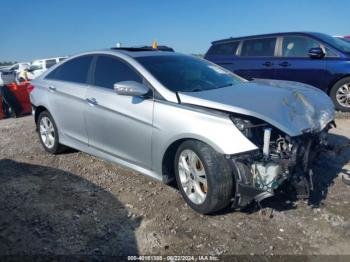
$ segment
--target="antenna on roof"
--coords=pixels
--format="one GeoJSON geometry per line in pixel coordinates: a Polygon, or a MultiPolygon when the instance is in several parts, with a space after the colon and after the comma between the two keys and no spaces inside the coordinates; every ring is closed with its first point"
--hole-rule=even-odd
{"type": "Polygon", "coordinates": [[[117,42],[116,45],[117,48],[119,48],[123,45],[119,42],[117,42]]]}

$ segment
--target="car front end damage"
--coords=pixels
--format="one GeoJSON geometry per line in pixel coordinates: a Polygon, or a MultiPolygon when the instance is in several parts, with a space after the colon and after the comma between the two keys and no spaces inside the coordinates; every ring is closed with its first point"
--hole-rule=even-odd
{"type": "Polygon", "coordinates": [[[274,195],[276,191],[281,189],[284,184],[288,183],[294,188],[298,198],[308,198],[310,193],[313,189],[314,180],[313,163],[320,153],[328,149],[328,145],[327,138],[329,129],[335,126],[334,121],[328,122],[322,130],[314,131],[307,130],[303,134],[292,137],[267,123],[253,118],[244,120],[233,116],[231,118],[234,123],[248,139],[255,143],[259,149],[249,152],[231,156],[228,157],[233,169],[236,183],[235,195],[233,199],[233,206],[237,207],[241,207],[245,206],[254,200],[259,202],[266,198],[274,195]]]}
{"type": "Polygon", "coordinates": [[[334,127],[335,110],[331,99],[322,91],[314,87],[299,83],[287,81],[259,79],[253,81],[241,83],[230,87],[205,91],[179,94],[182,103],[200,106],[206,108],[227,112],[236,128],[251,142],[258,148],[252,151],[226,155],[232,165],[236,183],[236,190],[233,203],[237,206],[245,206],[253,200],[260,201],[275,194],[284,185],[288,183],[293,186],[300,198],[307,198],[313,187],[313,163],[315,159],[323,150],[327,149],[327,135],[330,128],[334,127]]]}

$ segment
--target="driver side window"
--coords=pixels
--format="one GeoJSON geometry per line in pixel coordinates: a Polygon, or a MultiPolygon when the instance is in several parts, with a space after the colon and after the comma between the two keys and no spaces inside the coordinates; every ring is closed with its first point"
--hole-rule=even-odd
{"type": "Polygon", "coordinates": [[[307,37],[299,36],[286,36],[283,38],[282,49],[282,57],[308,57],[308,53],[311,48],[314,48],[322,46],[319,42],[313,39],[307,37]]]}

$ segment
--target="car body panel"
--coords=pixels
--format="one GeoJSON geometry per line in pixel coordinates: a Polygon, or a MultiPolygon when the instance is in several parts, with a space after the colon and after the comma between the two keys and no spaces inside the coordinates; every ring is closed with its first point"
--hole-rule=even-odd
{"type": "Polygon", "coordinates": [[[327,90],[328,85],[326,81],[328,72],[327,61],[326,59],[311,59],[307,57],[303,58],[286,57],[282,57],[275,60],[276,67],[275,68],[275,74],[273,78],[265,77],[259,77],[261,78],[274,79],[281,80],[294,81],[303,83],[317,87],[323,90],[327,90]],[[289,65],[286,67],[280,65],[284,65],[289,65]]]}
{"type": "MultiPolygon", "coordinates": [[[[266,78],[271,79],[275,78],[276,62],[277,58],[271,57],[257,57],[253,58],[249,57],[240,57],[238,55],[234,63],[235,65],[233,71],[240,76],[246,79],[251,80],[255,78],[266,78]]],[[[230,67],[224,67],[230,70],[230,67]]]]}
{"type": "Polygon", "coordinates": [[[256,117],[265,121],[291,136],[297,136],[308,130],[319,131],[334,119],[334,107],[332,102],[329,97],[316,88],[299,83],[287,81],[269,80],[256,80],[254,81],[245,83],[238,85],[206,91],[179,94],[181,102],[191,104],[199,105],[204,107],[213,108],[235,113],[256,117]]]}
{"type": "Polygon", "coordinates": [[[184,139],[194,139],[202,141],[208,144],[218,152],[222,154],[231,155],[256,150],[257,146],[250,141],[234,126],[227,113],[216,112],[212,110],[186,105],[182,105],[161,101],[156,101],[154,107],[154,126],[152,140],[152,155],[154,168],[157,173],[161,172],[162,164],[162,160],[166,151],[172,143],[184,139]]]}
{"type": "Polygon", "coordinates": [[[90,86],[87,91],[86,97],[96,99],[96,104],[89,104],[84,113],[89,140],[88,145],[104,152],[111,154],[120,158],[148,169],[151,169],[151,143],[152,133],[153,111],[153,99],[147,99],[139,97],[135,97],[119,95],[113,90],[90,86]]]}
{"type": "MultiPolygon", "coordinates": [[[[62,139],[66,139],[75,143],[88,143],[88,138],[85,125],[84,113],[88,106],[85,99],[88,85],[74,83],[61,81],[47,80],[45,82],[41,81],[43,89],[46,94],[48,108],[60,130],[61,136],[62,139]]],[[[33,82],[37,88],[37,82],[33,81],[33,82]]]]}

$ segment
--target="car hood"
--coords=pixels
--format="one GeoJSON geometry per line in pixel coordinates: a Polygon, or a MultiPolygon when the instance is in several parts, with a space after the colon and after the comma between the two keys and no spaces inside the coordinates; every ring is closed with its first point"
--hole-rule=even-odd
{"type": "Polygon", "coordinates": [[[322,91],[312,86],[296,82],[275,80],[256,79],[255,80],[228,87],[198,92],[179,92],[179,96],[181,103],[189,104],[251,116],[261,119],[291,136],[296,136],[308,132],[316,132],[321,130],[330,122],[334,120],[335,114],[334,106],[330,98],[322,91]]]}

